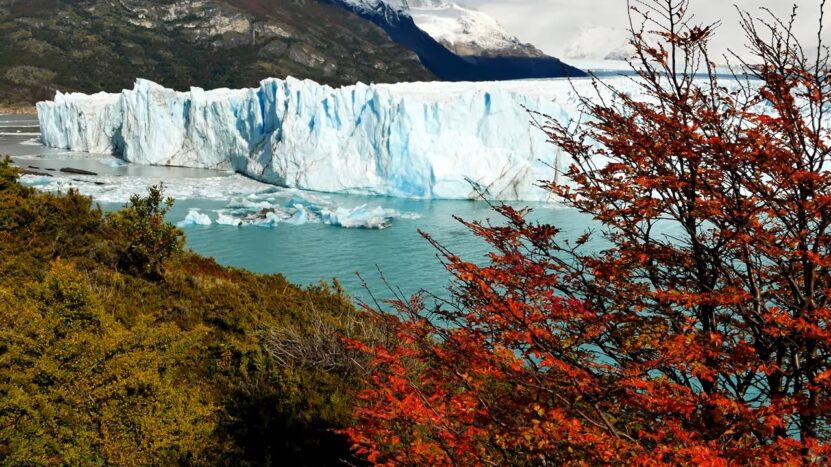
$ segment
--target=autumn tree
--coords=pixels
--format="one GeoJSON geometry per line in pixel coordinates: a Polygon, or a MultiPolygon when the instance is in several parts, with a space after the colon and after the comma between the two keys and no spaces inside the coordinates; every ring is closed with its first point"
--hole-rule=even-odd
{"type": "Polygon", "coordinates": [[[646,0],[632,2],[633,82],[645,97],[634,99],[612,80],[595,80],[598,95],[582,98],[585,120],[564,122],[542,117],[540,127],[573,161],[562,182],[544,185],[567,205],[596,219],[595,229],[569,242],[556,226],[528,220],[528,211],[497,205],[501,223],[462,222],[493,247],[484,265],[462,259],[433,240],[454,276],[453,299],[428,306],[425,295],[393,302],[397,316],[376,315],[389,326],[390,339],[356,344],[375,359],[369,388],[362,393],[357,426],[349,432],[358,450],[375,462],[391,464],[590,464],[648,463],[725,465],[729,463],[772,464],[825,463],[831,453],[831,328],[831,235],[831,174],[828,170],[831,87],[828,50],[822,45],[807,51],[795,37],[794,15],[783,20],[766,11],[759,17],[739,12],[751,57],[733,55],[736,73],[727,77],[717,71],[707,47],[716,27],[692,25],[686,0],[646,0]],[[601,252],[586,246],[604,244],[601,252]]]}

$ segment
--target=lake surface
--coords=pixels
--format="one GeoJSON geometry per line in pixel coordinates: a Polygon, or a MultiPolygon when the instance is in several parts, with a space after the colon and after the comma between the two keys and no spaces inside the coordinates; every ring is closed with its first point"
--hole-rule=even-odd
{"type": "MultiPolygon", "coordinates": [[[[178,201],[168,217],[174,223],[207,216],[211,225],[182,224],[187,236],[187,247],[222,264],[264,273],[281,273],[295,283],[307,285],[338,278],[348,292],[361,299],[368,297],[356,272],[364,278],[370,290],[380,298],[391,298],[386,283],[408,295],[423,289],[442,295],[448,284],[449,276],[436,255],[436,250],[418,233],[419,228],[468,261],[484,262],[488,247],[452,217],[457,216],[469,220],[499,219],[487,203],[476,201],[415,200],[316,193],[276,188],[231,173],[197,169],[137,166],[123,163],[109,155],[90,155],[45,148],[38,143],[37,119],[32,116],[0,116],[0,154],[9,154],[20,167],[52,176],[29,175],[23,178],[24,183],[49,191],[65,191],[73,187],[92,197],[106,209],[121,208],[132,193],[143,193],[148,186],[162,182],[167,186],[166,192],[178,201]],[[95,172],[97,176],[72,175],[58,172],[66,166],[95,172]],[[385,225],[382,230],[345,226],[353,224],[385,225]],[[223,219],[243,226],[217,224],[223,219]],[[265,217],[280,219],[269,223],[265,217]]],[[[534,208],[533,218],[562,227],[565,237],[576,238],[591,224],[588,217],[553,204],[517,203],[534,208]]]]}

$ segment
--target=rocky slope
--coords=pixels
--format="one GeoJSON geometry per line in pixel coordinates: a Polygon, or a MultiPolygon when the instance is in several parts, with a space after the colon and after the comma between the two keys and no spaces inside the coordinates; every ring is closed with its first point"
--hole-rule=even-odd
{"type": "Polygon", "coordinates": [[[270,76],[308,78],[331,85],[351,84],[357,81],[392,82],[436,79],[413,52],[395,42],[380,28],[323,1],[313,0],[81,0],[70,2],[58,0],[0,0],[0,94],[0,104],[25,104],[53,97],[55,90],[92,92],[115,91],[131,87],[136,77],[144,77],[176,89],[255,86],[261,79],[270,76]]]}

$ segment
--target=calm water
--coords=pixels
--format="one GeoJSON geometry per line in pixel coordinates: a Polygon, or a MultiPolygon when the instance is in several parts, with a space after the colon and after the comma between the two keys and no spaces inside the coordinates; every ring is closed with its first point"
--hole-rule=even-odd
{"type": "MultiPolygon", "coordinates": [[[[408,295],[423,289],[440,294],[446,289],[449,277],[431,245],[419,235],[418,229],[425,231],[465,259],[480,262],[485,260],[487,246],[452,218],[456,215],[468,220],[499,219],[485,202],[468,201],[418,200],[321,194],[295,191],[269,193],[273,188],[228,173],[202,170],[121,165],[111,156],[77,154],[41,147],[36,140],[36,120],[29,116],[0,116],[0,154],[11,154],[18,164],[54,177],[25,176],[26,183],[55,192],[73,186],[99,201],[106,210],[121,207],[130,193],[143,191],[146,186],[163,181],[168,187],[168,193],[178,200],[169,217],[172,222],[181,222],[191,209],[198,209],[215,221],[210,225],[186,225],[187,246],[200,254],[213,257],[222,264],[265,273],[280,273],[298,284],[311,284],[338,278],[347,291],[360,298],[368,297],[355,273],[360,273],[374,293],[382,298],[390,298],[379,269],[389,284],[408,295]],[[393,218],[386,229],[345,228],[319,223],[296,225],[281,223],[274,227],[220,225],[215,222],[219,213],[242,200],[253,203],[276,203],[295,198],[310,199],[323,207],[352,209],[362,204],[408,215],[393,218]],[[81,168],[98,173],[97,177],[72,176],[56,172],[63,167],[81,168]]],[[[562,228],[565,236],[573,238],[582,233],[590,220],[574,211],[551,205],[534,204],[534,217],[562,228]]]]}
{"type": "MultiPolygon", "coordinates": [[[[470,220],[498,219],[486,204],[480,202],[385,200],[383,206],[420,214],[417,220],[397,220],[384,230],[348,229],[319,224],[311,224],[296,226],[280,225],[275,228],[248,227],[242,228],[218,225],[184,227],[188,237],[188,246],[199,253],[213,257],[223,264],[241,267],[260,272],[281,272],[293,281],[306,284],[337,277],[351,293],[364,296],[357,273],[364,277],[373,292],[385,297],[389,296],[379,273],[379,268],[390,284],[408,295],[422,289],[440,293],[446,287],[449,276],[438,259],[436,250],[417,233],[419,228],[463,258],[477,262],[484,261],[488,246],[451,217],[455,215],[470,220]]],[[[535,217],[565,228],[569,237],[576,238],[588,224],[586,217],[569,210],[538,207],[535,217]]],[[[179,204],[172,214],[172,219],[182,219],[190,206],[210,207],[210,202],[189,200],[179,204]]]]}

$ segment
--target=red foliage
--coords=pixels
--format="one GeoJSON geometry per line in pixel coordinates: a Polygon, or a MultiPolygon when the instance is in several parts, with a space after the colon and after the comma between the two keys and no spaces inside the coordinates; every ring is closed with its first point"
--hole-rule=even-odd
{"type": "Polygon", "coordinates": [[[567,126],[550,119],[542,128],[574,160],[564,185],[546,185],[569,205],[596,218],[600,233],[589,233],[572,243],[562,239],[557,227],[528,221],[525,211],[496,206],[503,224],[464,223],[494,249],[484,266],[462,260],[431,239],[455,277],[452,301],[427,308],[419,297],[394,303],[396,316],[378,314],[392,332],[388,342],[358,345],[375,359],[369,389],[362,393],[357,426],[348,432],[360,453],[380,464],[695,464],[699,465],[824,463],[831,452],[831,361],[831,255],[831,174],[827,171],[831,85],[827,53],[809,61],[791,33],[790,23],[742,18],[754,56],[753,80],[720,82],[706,52],[712,28],[688,27],[684,13],[687,1],[640,3],[667,22],[655,33],[633,31],[638,82],[650,98],[635,100],[602,82],[596,84],[613,98],[584,100],[588,121],[567,126]],[[602,252],[587,251],[584,245],[598,235],[610,246],[602,252]]]}

